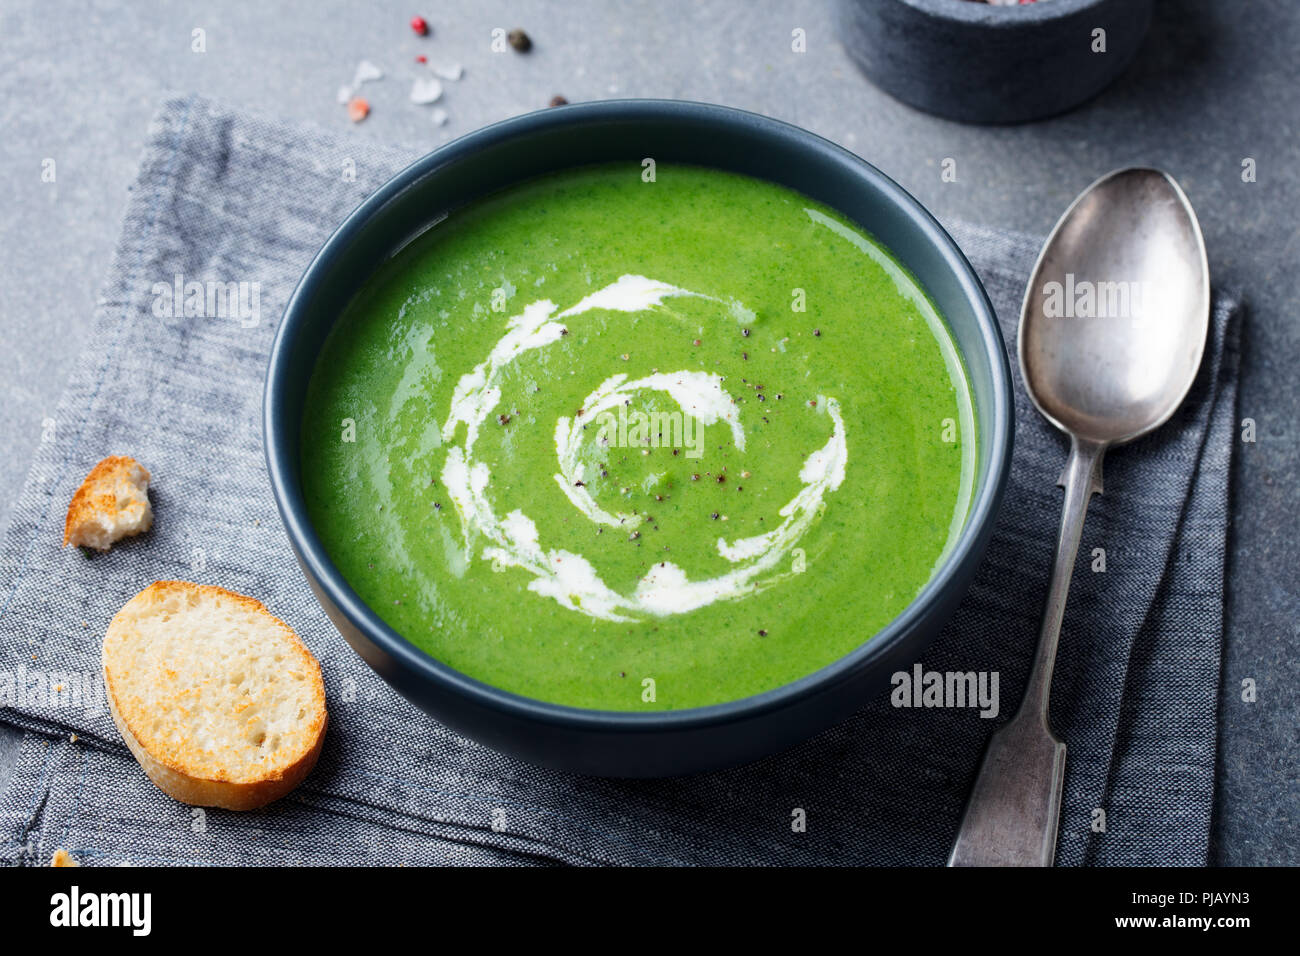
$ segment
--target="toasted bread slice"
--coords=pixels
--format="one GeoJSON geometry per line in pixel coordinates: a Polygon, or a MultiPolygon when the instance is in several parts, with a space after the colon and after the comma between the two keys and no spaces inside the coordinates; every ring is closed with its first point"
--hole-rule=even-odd
{"type": "Polygon", "coordinates": [[[153,515],[147,492],[151,474],[131,457],[111,456],[102,460],[94,467],[74,494],[69,506],[65,522],[64,547],[69,544],[106,551],[119,539],[146,531],[152,526],[153,515]]]}
{"type": "Polygon", "coordinates": [[[103,656],[106,694],[115,724],[148,777],[169,796],[188,804],[244,810],[260,807],[285,795],[307,776],[320,754],[327,722],[324,686],[318,662],[288,625],[271,615],[260,602],[218,587],[178,581],[157,581],[135,596],[113,618],[104,637],[103,656]]]}

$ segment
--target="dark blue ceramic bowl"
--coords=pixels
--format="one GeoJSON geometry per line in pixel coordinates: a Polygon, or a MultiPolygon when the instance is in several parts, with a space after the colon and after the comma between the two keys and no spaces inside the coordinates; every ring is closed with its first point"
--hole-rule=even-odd
{"type": "Polygon", "coordinates": [[[667,776],[740,764],[793,745],[852,714],[898,670],[909,667],[957,606],[975,571],[991,532],[1009,469],[1014,424],[1008,359],[990,302],[965,257],[931,215],[900,187],[862,159],[802,129],[743,111],[683,101],[606,101],[556,108],[504,121],[450,143],[404,169],[353,212],[318,253],[286,306],[270,358],[264,401],[264,438],[270,482],[290,540],[314,593],[344,637],[364,660],[404,696],[450,727],[490,747],[557,768],[608,776],[667,776]],[[313,528],[302,497],[300,442],[306,389],[323,341],[346,304],[381,263],[446,211],[516,182],[575,165],[645,157],[722,168],[783,184],[837,209],[882,241],[921,282],[948,321],[968,368],[980,430],[976,486],[971,513],[958,543],[923,591],[891,624],[839,661],[784,687],[733,702],[673,712],[609,712],[573,708],[521,697],[461,674],[406,641],[369,608],[338,571],[313,528]]]}
{"type": "Polygon", "coordinates": [[[1120,75],[1137,54],[1152,18],[1153,0],[1042,0],[1024,5],[1000,6],[969,0],[838,0],[838,25],[841,42],[871,81],[899,100],[939,116],[972,123],[1020,123],[1063,113],[1093,97],[1120,75]]]}

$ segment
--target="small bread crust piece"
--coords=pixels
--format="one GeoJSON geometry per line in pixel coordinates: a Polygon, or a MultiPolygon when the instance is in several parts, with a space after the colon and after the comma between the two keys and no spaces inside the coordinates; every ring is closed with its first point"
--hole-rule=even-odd
{"type": "Polygon", "coordinates": [[[183,803],[237,810],[255,809],[286,795],[310,773],[321,751],[328,719],[320,664],[289,626],[275,617],[257,600],[218,587],[178,581],[158,581],[128,601],[110,623],[103,643],[103,665],[110,715],[129,748],[154,785],[183,803]]]}
{"type": "Polygon", "coordinates": [[[147,492],[151,477],[150,472],[132,458],[125,456],[109,456],[95,465],[73,496],[67,512],[63,545],[72,545],[106,551],[119,539],[147,531],[152,526],[153,514],[147,492]]]}
{"type": "Polygon", "coordinates": [[[51,860],[50,866],[55,868],[64,867],[77,867],[80,865],[73,856],[63,849],[56,849],[51,860]]]}

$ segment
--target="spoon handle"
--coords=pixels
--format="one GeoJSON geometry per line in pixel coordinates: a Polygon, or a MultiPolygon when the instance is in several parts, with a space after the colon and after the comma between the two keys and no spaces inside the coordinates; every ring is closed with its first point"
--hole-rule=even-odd
{"type": "Polygon", "coordinates": [[[1053,863],[1060,815],[1066,746],[1051,733],[1048,716],[1051,680],[1065,606],[1090,496],[1101,491],[1101,469],[1105,445],[1073,438],[1070,456],[1060,482],[1066,489],[1054,566],[1035,657],[1022,704],[1012,720],[992,735],[948,862],[950,866],[1049,866],[1053,863]]]}

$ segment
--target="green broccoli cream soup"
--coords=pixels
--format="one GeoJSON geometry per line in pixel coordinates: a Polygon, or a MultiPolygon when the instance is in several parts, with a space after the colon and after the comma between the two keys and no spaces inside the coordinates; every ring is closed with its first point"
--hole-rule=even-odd
{"type": "Polygon", "coordinates": [[[963,525],[972,491],[977,429],[965,372],[949,331],[923,291],[881,246],[836,213],[786,188],[715,170],[662,164],[646,183],[639,162],[577,169],[523,184],[454,212],[391,258],[350,303],[326,343],[310,384],[304,424],[303,479],[310,516],[330,556],[356,592],[404,638],[465,675],[520,695],[583,708],[635,711],[713,705],[769,690],[810,674],[867,642],[918,594],[963,525]]]}

